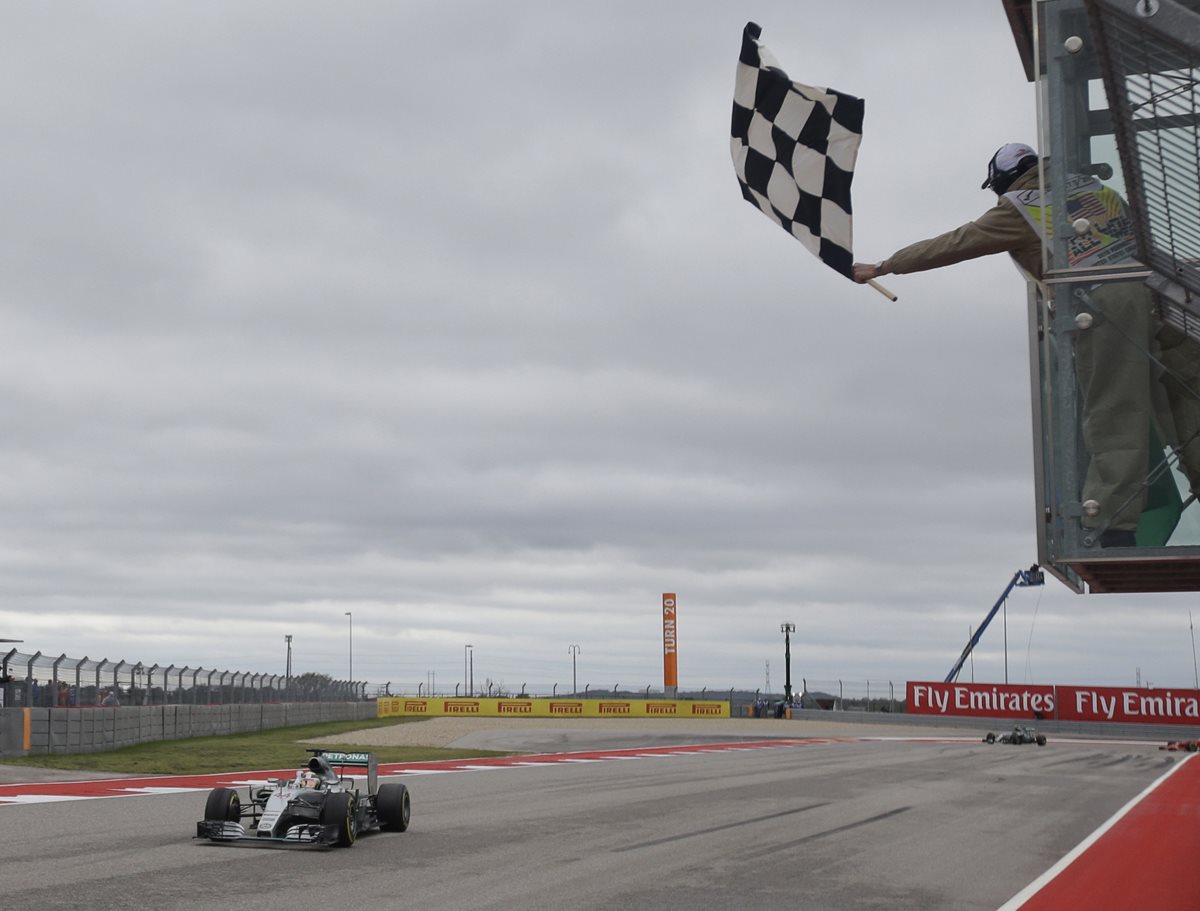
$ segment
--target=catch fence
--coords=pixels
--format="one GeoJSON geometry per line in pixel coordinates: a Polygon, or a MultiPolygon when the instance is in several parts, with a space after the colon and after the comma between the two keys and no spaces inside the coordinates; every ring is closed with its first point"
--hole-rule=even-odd
{"type": "Polygon", "coordinates": [[[906,681],[849,679],[813,679],[801,678],[801,687],[796,695],[803,708],[842,711],[856,711],[890,713],[904,713],[906,681]]]}
{"type": "MultiPolygon", "coordinates": [[[[428,682],[371,684],[360,681],[335,680],[320,674],[292,675],[123,660],[81,658],[22,652],[14,648],[0,655],[0,707],[45,707],[207,705],[364,701],[378,696],[459,697],[499,697],[664,698],[664,688],[651,684],[633,686],[556,683],[531,688],[523,683],[518,690],[488,681],[469,689],[457,683],[451,688],[428,686],[428,682]]],[[[807,709],[893,713],[904,712],[904,684],[886,680],[796,678],[791,695],[794,705],[807,709]]],[[[747,709],[778,706],[787,696],[778,685],[770,690],[750,690],[734,687],[706,687],[678,691],[677,698],[728,700],[733,714],[747,714],[747,709]]]]}
{"type": "Polygon", "coordinates": [[[334,680],[322,675],[306,674],[297,676],[201,667],[166,665],[138,661],[80,658],[63,655],[25,654],[14,648],[0,657],[0,707],[69,707],[131,705],[223,705],[280,702],[330,702],[353,701],[367,698],[366,683],[334,680]]]}

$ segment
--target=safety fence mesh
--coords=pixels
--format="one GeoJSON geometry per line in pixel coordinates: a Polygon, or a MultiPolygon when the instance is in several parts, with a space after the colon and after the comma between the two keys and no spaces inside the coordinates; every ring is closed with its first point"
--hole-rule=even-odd
{"type": "Polygon", "coordinates": [[[118,661],[19,652],[16,648],[0,653],[0,706],[60,707],[108,705],[229,704],[285,701],[294,702],[330,702],[366,698],[365,684],[336,680],[317,674],[284,675],[122,660],[118,661]]]}
{"type": "Polygon", "coordinates": [[[1087,0],[1090,25],[1099,50],[1098,58],[1135,225],[1140,260],[1158,274],[1157,290],[1164,293],[1168,283],[1177,283],[1163,316],[1193,336],[1200,327],[1200,276],[1200,14],[1192,8],[1199,4],[1160,0],[1087,0]]]}

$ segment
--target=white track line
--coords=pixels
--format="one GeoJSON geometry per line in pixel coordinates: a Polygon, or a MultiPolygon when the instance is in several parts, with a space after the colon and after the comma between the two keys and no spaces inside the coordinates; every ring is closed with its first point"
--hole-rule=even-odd
{"type": "Polygon", "coordinates": [[[996,911],[1016,911],[1094,844],[1117,823],[1166,780],[1180,770],[1186,761],[1197,754],[1188,754],[1179,762],[1144,789],[1053,866],[1005,903],[996,911]]]}

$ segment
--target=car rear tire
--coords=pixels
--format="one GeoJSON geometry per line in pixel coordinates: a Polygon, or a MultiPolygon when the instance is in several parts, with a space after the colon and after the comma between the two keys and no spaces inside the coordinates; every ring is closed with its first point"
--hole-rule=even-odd
{"type": "Polygon", "coordinates": [[[1047,741],[1046,735],[1041,734],[1036,735],[1036,743],[1038,746],[1042,746],[1046,745],[1047,741]]]}
{"type": "Polygon", "coordinates": [[[989,732],[984,739],[988,744],[994,744],[996,739],[996,735],[992,732],[989,732]]]}
{"type": "Polygon", "coordinates": [[[241,815],[240,800],[236,791],[228,788],[215,788],[209,794],[206,803],[204,820],[234,821],[239,821],[241,815]]]}
{"type": "Polygon", "coordinates": [[[348,847],[353,845],[356,836],[355,815],[355,809],[353,795],[346,793],[335,793],[329,795],[325,801],[321,811],[320,819],[321,825],[337,825],[337,833],[335,844],[341,847],[348,847]]]}
{"type": "Polygon", "coordinates": [[[406,831],[409,825],[411,813],[411,803],[408,791],[404,784],[384,784],[379,787],[376,799],[376,810],[382,828],[402,832],[406,831]]]}

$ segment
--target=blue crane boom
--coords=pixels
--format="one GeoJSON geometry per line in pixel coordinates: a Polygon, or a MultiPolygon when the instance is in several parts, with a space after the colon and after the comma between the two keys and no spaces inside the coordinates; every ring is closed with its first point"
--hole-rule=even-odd
{"type": "Polygon", "coordinates": [[[945,679],[944,683],[951,683],[955,682],[964,664],[979,641],[982,635],[1011,592],[1014,587],[1040,586],[1044,584],[1044,574],[1037,564],[1033,564],[1028,570],[1018,570],[1014,575],[979,627],[974,633],[958,659],[945,679]]]}

